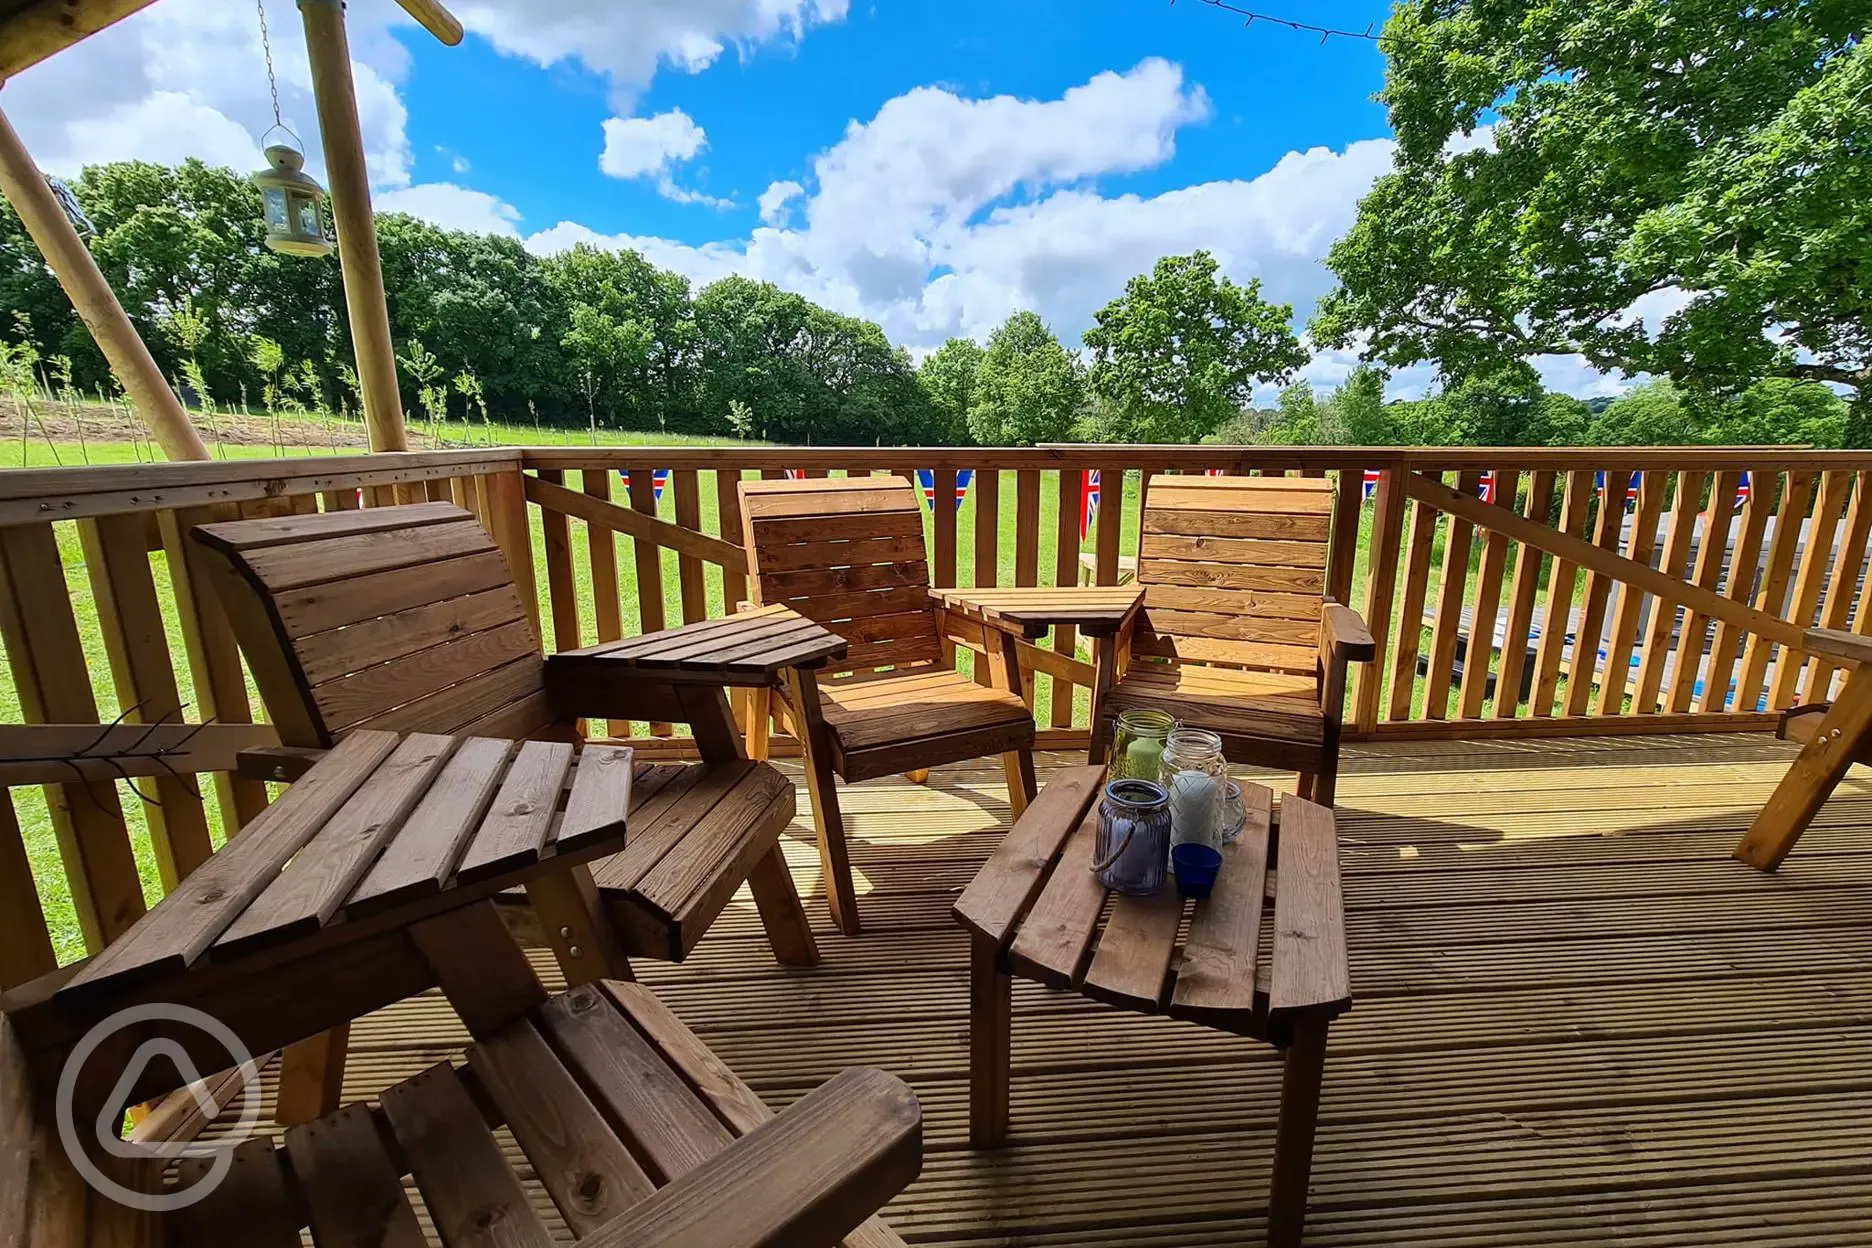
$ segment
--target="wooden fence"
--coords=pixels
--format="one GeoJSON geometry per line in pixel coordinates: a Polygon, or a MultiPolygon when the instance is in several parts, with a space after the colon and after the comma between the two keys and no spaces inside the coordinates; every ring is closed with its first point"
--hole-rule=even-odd
{"type": "MultiPolygon", "coordinates": [[[[0,726],[0,777],[10,786],[43,784],[49,820],[86,948],[99,949],[133,922],[146,905],[129,829],[144,826],[164,891],[212,852],[216,831],[239,829],[267,803],[266,788],[229,773],[237,749],[269,739],[227,625],[195,576],[182,538],[190,526],[213,519],[450,498],[476,512],[506,554],[548,646],[558,650],[721,614],[747,595],[736,482],[754,476],[927,472],[929,568],[934,585],[1120,583],[1135,567],[1143,489],[1150,473],[1289,472],[1338,478],[1327,592],[1363,611],[1380,643],[1380,662],[1360,670],[1349,699],[1350,738],[1766,729],[1782,706],[1825,698],[1840,673],[1796,649],[1806,624],[1872,632],[1862,588],[1871,520],[1872,455],[1783,450],[1060,447],[1015,450],[543,448],[0,472],[0,627],[23,726],[0,726]],[[51,760],[86,745],[162,756],[74,767],[51,760]],[[125,726],[100,739],[100,706],[125,707],[125,726]],[[1090,471],[1099,473],[1099,502],[1080,527],[1090,471]],[[201,734],[134,727],[157,723],[210,724],[201,734]]],[[[0,802],[0,988],[34,977],[55,963],[12,801],[0,802]]],[[[1023,650],[1039,685],[1044,745],[1080,746],[1091,665],[1068,629],[1023,650]]],[[[636,729],[668,738],[668,724],[636,729]]]]}

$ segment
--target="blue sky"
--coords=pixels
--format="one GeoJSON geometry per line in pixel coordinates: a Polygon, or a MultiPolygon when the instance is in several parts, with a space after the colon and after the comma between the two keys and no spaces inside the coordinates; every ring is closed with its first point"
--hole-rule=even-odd
{"type": "MultiPolygon", "coordinates": [[[[1164,256],[1206,247],[1237,281],[1262,280],[1266,296],[1293,305],[1298,328],[1333,281],[1322,259],[1355,218],[1357,200],[1392,164],[1377,46],[1254,24],[1194,0],[475,0],[453,4],[469,32],[461,47],[441,47],[388,0],[351,0],[347,17],[375,204],[451,227],[506,233],[541,255],[579,244],[635,248],[700,285],[732,272],[772,281],[844,312],[877,320],[894,340],[920,355],[954,334],[982,339],[1013,310],[1036,309],[1070,345],[1129,278],[1164,256]]],[[[227,0],[164,0],[9,83],[5,107],[41,163],[56,173],[124,157],[259,167],[258,136],[271,119],[254,10],[227,0]]],[[[285,115],[311,147],[310,171],[323,176],[300,25],[291,0],[266,0],[285,115]]],[[[1384,21],[1385,0],[1262,0],[1273,13],[1358,30],[1384,21]]],[[[1549,383],[1582,394],[1617,388],[1574,360],[1547,364],[1549,383]]],[[[1349,352],[1319,352],[1305,372],[1319,386],[1334,385],[1357,361],[1349,352]]],[[[1422,367],[1395,376],[1393,394],[1421,393],[1435,378],[1422,367]]]]}

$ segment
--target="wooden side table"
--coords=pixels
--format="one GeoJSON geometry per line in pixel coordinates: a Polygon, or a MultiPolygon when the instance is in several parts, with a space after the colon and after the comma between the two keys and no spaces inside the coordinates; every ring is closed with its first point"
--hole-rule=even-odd
{"type": "Polygon", "coordinates": [[[1013,975],[1128,1009],[1161,1014],[1272,1043],[1286,1052],[1269,1212],[1269,1243],[1286,1248],[1301,1240],[1329,1023],[1352,1007],[1333,811],[1292,795],[1280,799],[1261,786],[1242,786],[1249,819],[1240,838],[1223,850],[1224,864],[1210,899],[1191,903],[1176,894],[1173,882],[1157,897],[1110,896],[1091,870],[1105,767],[1065,768],[1046,786],[958,900],[954,915],[972,934],[971,973],[970,1142],[977,1149],[1004,1145],[1009,1130],[1011,986],[1013,975]],[[1271,958],[1260,960],[1263,926],[1272,922],[1271,958]],[[1190,935],[1179,948],[1178,932],[1188,910],[1190,935]]]}

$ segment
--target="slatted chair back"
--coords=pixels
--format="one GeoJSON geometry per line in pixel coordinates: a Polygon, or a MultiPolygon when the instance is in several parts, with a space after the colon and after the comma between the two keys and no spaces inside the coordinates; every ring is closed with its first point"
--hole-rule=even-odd
{"type": "Polygon", "coordinates": [[[827,674],[930,663],[942,658],[942,645],[929,592],[930,582],[920,503],[912,485],[902,477],[863,477],[747,482],[739,484],[747,551],[757,604],[783,604],[841,636],[851,644],[847,658],[827,674]]]}
{"type": "Polygon", "coordinates": [[[544,693],[542,651],[503,554],[471,513],[444,502],[240,521],[198,527],[193,533],[283,745],[327,748],[346,733],[361,727],[518,738],[545,732],[556,723],[544,693]]]}
{"type": "Polygon", "coordinates": [[[1143,511],[1138,580],[1145,588],[1144,608],[1132,653],[1185,663],[1285,673],[1305,677],[1317,676],[1333,485],[1325,478],[1157,475],[1149,479],[1143,511]]]}

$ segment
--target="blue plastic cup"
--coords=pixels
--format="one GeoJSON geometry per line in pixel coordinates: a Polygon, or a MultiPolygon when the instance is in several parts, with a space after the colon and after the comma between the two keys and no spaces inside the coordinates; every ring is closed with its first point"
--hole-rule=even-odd
{"type": "Polygon", "coordinates": [[[1207,898],[1211,893],[1222,863],[1222,856],[1219,850],[1197,842],[1185,842],[1175,846],[1172,851],[1172,864],[1179,892],[1182,896],[1194,899],[1207,898]]]}

